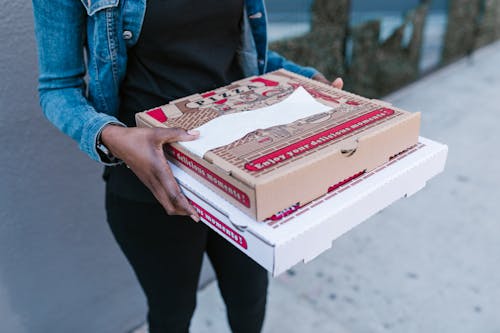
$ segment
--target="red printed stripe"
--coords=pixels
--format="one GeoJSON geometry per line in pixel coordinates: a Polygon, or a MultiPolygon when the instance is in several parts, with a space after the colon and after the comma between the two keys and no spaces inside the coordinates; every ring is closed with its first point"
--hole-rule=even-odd
{"type": "Polygon", "coordinates": [[[301,207],[299,203],[295,204],[290,207],[277,213],[266,220],[277,221],[278,221],[292,214],[300,209],[301,207]]]}
{"type": "Polygon", "coordinates": [[[248,247],[247,242],[245,238],[231,228],[193,201],[189,200],[198,213],[201,219],[209,223],[228,237],[234,242],[246,250],[248,247]]]}
{"type": "Polygon", "coordinates": [[[201,95],[203,98],[207,98],[212,96],[216,94],[216,93],[212,91],[213,92],[209,92],[201,95]]]}
{"type": "Polygon", "coordinates": [[[181,163],[223,191],[230,196],[235,199],[246,207],[250,208],[250,201],[248,195],[225,180],[192,159],[183,153],[176,149],[171,146],[167,146],[169,154],[181,163]]]}
{"type": "Polygon", "coordinates": [[[215,102],[214,103],[219,105],[222,104],[226,103],[228,99],[226,98],[224,99],[222,99],[215,102]]]}
{"type": "Polygon", "coordinates": [[[166,122],[168,118],[166,116],[161,108],[156,108],[154,109],[146,112],[146,114],[147,114],[156,120],[163,123],[164,122],[166,122]]]}
{"type": "Polygon", "coordinates": [[[267,154],[245,164],[245,169],[252,171],[260,171],[288,160],[339,138],[381,120],[394,114],[394,110],[386,108],[381,108],[349,121],[314,135],[288,146],[267,154]]]}
{"type": "Polygon", "coordinates": [[[270,87],[274,87],[279,85],[279,82],[274,81],[266,79],[262,77],[258,77],[249,81],[257,83],[262,83],[266,86],[270,87]]]}
{"type": "Polygon", "coordinates": [[[336,184],[329,187],[327,193],[329,193],[350,182],[353,180],[358,178],[364,174],[365,174],[366,170],[364,170],[360,172],[336,184]]]}

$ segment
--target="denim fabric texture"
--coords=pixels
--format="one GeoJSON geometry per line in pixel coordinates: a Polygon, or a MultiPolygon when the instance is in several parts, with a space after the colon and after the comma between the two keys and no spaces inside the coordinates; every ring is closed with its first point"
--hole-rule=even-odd
{"type": "MultiPolygon", "coordinates": [[[[121,124],[116,117],[119,107],[119,89],[126,72],[127,50],[135,44],[139,37],[146,7],[146,0],[33,0],[35,24],[35,33],[38,49],[39,71],[39,94],[41,107],[46,117],[60,130],[78,142],[79,148],[95,160],[105,164],[111,164],[102,159],[96,149],[96,143],[103,128],[110,123],[121,124]]],[[[267,14],[265,9],[264,0],[245,0],[244,18],[242,25],[241,48],[238,52],[239,61],[245,76],[256,75],[283,68],[311,78],[318,71],[309,67],[302,67],[269,50],[267,36],[267,14]]]]}

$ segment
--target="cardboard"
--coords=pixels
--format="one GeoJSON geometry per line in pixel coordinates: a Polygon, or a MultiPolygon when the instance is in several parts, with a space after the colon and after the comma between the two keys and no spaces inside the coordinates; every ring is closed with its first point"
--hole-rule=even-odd
{"type": "MultiPolygon", "coordinates": [[[[331,190],[354,175],[360,173],[368,173],[394,156],[417,143],[420,124],[420,114],[407,112],[379,101],[371,100],[346,92],[283,70],[279,70],[259,77],[251,77],[210,92],[189,96],[160,107],[136,114],[137,126],[196,128],[215,118],[260,108],[282,102],[301,86],[318,102],[329,107],[329,111],[316,114],[285,124],[256,130],[229,144],[208,151],[201,157],[177,143],[167,146],[167,157],[179,167],[221,195],[248,215],[260,221],[286,214],[303,206],[331,190]]],[[[220,131],[228,131],[232,128],[220,128],[220,131]]]]}
{"type": "Polygon", "coordinates": [[[261,265],[275,276],[279,275],[299,262],[308,262],[331,247],[333,241],[371,216],[401,198],[410,196],[424,187],[427,181],[443,171],[447,156],[447,146],[421,137],[417,145],[375,169],[339,186],[329,193],[282,218],[264,222],[259,222],[251,218],[193,177],[172,164],[172,170],[187,197],[198,211],[202,221],[236,247],[261,265]]]}

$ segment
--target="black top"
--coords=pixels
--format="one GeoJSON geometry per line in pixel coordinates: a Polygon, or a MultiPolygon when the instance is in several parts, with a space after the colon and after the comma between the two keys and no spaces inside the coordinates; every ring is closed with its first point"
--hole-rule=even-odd
{"type": "MultiPolygon", "coordinates": [[[[243,0],[148,0],[141,34],[137,43],[128,53],[127,73],[121,88],[121,104],[118,118],[128,126],[135,126],[135,113],[164,104],[172,100],[196,93],[203,92],[228,84],[243,77],[242,72],[237,62],[236,51],[240,44],[241,21],[243,12],[243,0]]],[[[108,181],[108,189],[117,194],[139,201],[155,201],[154,196],[126,166],[106,167],[105,177],[108,181]]]]}

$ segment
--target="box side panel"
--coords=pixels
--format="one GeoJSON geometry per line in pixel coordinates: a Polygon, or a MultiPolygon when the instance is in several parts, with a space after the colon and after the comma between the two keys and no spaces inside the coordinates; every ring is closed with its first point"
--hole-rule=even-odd
{"type": "Polygon", "coordinates": [[[208,202],[185,182],[180,181],[181,188],[190,202],[199,214],[202,221],[204,223],[237,248],[250,257],[260,265],[270,272],[274,270],[274,246],[262,240],[252,233],[244,229],[237,226],[237,224],[232,222],[226,213],[221,211],[216,207],[208,202]]]}
{"type": "Polygon", "coordinates": [[[256,217],[256,201],[254,189],[236,180],[221,169],[202,159],[190,153],[177,144],[172,144],[166,147],[167,154],[167,158],[184,171],[198,180],[217,193],[225,197],[229,202],[237,207],[246,214],[254,218],[256,217]]]}
{"type": "Polygon", "coordinates": [[[293,167],[273,177],[263,178],[256,184],[257,220],[264,220],[277,212],[288,208],[294,204],[303,205],[327,193],[330,187],[360,172],[368,172],[389,161],[390,157],[395,155],[417,143],[420,124],[420,114],[413,114],[403,121],[361,137],[354,152],[346,154],[332,147],[301,161],[297,161],[293,167]]]}

